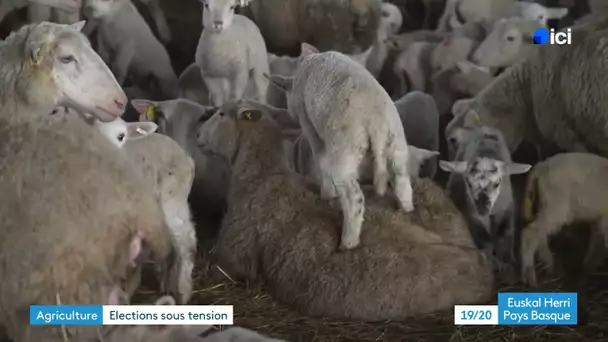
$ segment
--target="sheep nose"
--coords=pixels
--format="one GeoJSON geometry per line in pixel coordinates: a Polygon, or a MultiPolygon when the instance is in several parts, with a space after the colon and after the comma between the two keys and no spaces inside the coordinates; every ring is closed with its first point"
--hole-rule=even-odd
{"type": "Polygon", "coordinates": [[[213,28],[218,30],[223,28],[223,21],[214,21],[213,24],[213,28]]]}

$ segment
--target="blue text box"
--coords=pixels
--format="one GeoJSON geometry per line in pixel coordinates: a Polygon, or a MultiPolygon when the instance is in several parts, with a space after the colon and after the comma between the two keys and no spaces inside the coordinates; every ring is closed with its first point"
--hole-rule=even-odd
{"type": "Polygon", "coordinates": [[[30,325],[101,325],[103,320],[103,307],[100,305],[32,305],[30,308],[30,325]]]}
{"type": "Polygon", "coordinates": [[[577,325],[577,293],[553,293],[549,292],[541,293],[506,293],[498,293],[498,321],[499,325],[577,325]]]}

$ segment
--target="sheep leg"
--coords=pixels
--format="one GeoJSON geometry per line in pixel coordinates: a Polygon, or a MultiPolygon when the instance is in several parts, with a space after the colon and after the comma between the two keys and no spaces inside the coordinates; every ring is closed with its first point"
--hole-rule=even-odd
{"type": "Polygon", "coordinates": [[[233,101],[238,100],[243,98],[246,89],[249,82],[249,71],[244,69],[237,72],[235,76],[230,80],[230,86],[228,94],[228,101],[233,101]]]}
{"type": "Polygon", "coordinates": [[[387,158],[386,154],[388,134],[372,134],[370,137],[370,146],[373,155],[374,169],[373,182],[376,195],[380,197],[385,195],[389,177],[387,169],[387,158]]]}
{"type": "Polygon", "coordinates": [[[510,212],[505,218],[502,224],[504,225],[505,229],[505,234],[500,240],[496,247],[496,253],[498,258],[502,261],[510,264],[515,260],[514,251],[514,240],[515,222],[515,218],[513,212],[510,212]]]}
{"type": "Polygon", "coordinates": [[[135,48],[133,42],[127,41],[122,43],[120,47],[117,49],[116,54],[114,60],[112,64],[112,69],[118,83],[122,86],[127,78],[129,67],[135,53],[135,48]]]}
{"type": "Polygon", "coordinates": [[[336,181],[336,187],[343,215],[343,223],[340,246],[339,249],[343,251],[352,249],[356,247],[360,244],[360,236],[364,213],[364,196],[357,179],[357,160],[351,155],[346,154],[336,158],[331,158],[337,162],[333,164],[332,176],[336,181]]]}
{"type": "Polygon", "coordinates": [[[28,6],[28,18],[30,22],[35,23],[39,23],[45,21],[50,21],[51,17],[51,13],[52,7],[38,3],[34,3],[30,2],[28,6]]]}
{"type": "Polygon", "coordinates": [[[209,100],[213,106],[218,107],[224,103],[226,99],[224,95],[228,93],[225,93],[224,78],[218,78],[202,77],[209,92],[209,100]]]}
{"type": "Polygon", "coordinates": [[[258,97],[258,101],[264,103],[266,103],[267,94],[267,90],[269,85],[269,83],[268,79],[263,76],[256,75],[256,76],[253,81],[256,85],[256,89],[258,97]]]}
{"type": "Polygon", "coordinates": [[[411,186],[411,179],[407,169],[408,154],[406,150],[399,150],[395,148],[389,155],[389,162],[394,174],[394,193],[399,203],[401,209],[406,212],[410,212],[414,210],[413,199],[413,190],[411,186]]]}
{"type": "Polygon", "coordinates": [[[160,5],[160,2],[157,0],[152,0],[147,2],[147,6],[149,10],[158,31],[159,36],[163,43],[168,44],[171,40],[171,32],[163,10],[160,5]]]}

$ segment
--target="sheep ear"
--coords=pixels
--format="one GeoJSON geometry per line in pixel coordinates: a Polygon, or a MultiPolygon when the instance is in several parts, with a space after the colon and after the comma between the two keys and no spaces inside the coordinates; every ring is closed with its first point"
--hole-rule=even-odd
{"type": "Polygon", "coordinates": [[[282,90],[286,92],[290,92],[292,88],[293,84],[293,77],[287,77],[280,75],[269,75],[264,73],[264,76],[269,79],[270,82],[277,87],[282,90]]]}
{"type": "Polygon", "coordinates": [[[30,58],[33,65],[40,65],[40,64],[42,60],[42,47],[40,46],[35,46],[37,47],[32,47],[30,51],[30,58]]]}
{"type": "Polygon", "coordinates": [[[421,162],[422,162],[439,155],[440,153],[437,151],[433,151],[416,147],[411,145],[409,147],[408,145],[409,152],[412,156],[413,157],[421,162]]]}
{"type": "Polygon", "coordinates": [[[448,161],[440,160],[439,163],[440,168],[445,171],[451,173],[456,173],[461,174],[465,172],[467,168],[468,164],[466,161],[448,161]]]}
{"type": "Polygon", "coordinates": [[[134,99],[130,101],[132,105],[140,114],[139,121],[149,121],[156,122],[158,116],[157,113],[158,105],[156,102],[144,99],[134,99]]]}
{"type": "Polygon", "coordinates": [[[509,175],[523,174],[527,172],[531,169],[531,165],[527,164],[513,163],[505,163],[504,166],[504,172],[509,175]]]}
{"type": "Polygon", "coordinates": [[[262,111],[253,109],[248,109],[250,110],[245,110],[241,112],[240,116],[243,120],[252,122],[256,122],[260,120],[262,116],[262,111]]]}
{"type": "Polygon", "coordinates": [[[70,27],[77,31],[81,31],[85,25],[87,21],[83,20],[72,24],[70,24],[70,27]]]}
{"type": "Polygon", "coordinates": [[[312,45],[305,42],[301,43],[301,52],[300,57],[305,57],[310,55],[313,54],[319,53],[319,50],[315,47],[312,45]]]}
{"type": "Polygon", "coordinates": [[[143,138],[153,133],[158,129],[158,125],[156,123],[148,121],[143,121],[141,122],[133,122],[127,123],[127,141],[131,141],[143,138]]]}

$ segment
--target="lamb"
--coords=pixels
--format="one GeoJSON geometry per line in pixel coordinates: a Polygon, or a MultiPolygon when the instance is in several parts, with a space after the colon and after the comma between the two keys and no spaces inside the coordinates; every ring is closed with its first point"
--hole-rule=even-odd
{"type": "Polygon", "coordinates": [[[388,56],[389,48],[387,41],[389,36],[397,33],[403,22],[403,18],[398,7],[390,3],[382,3],[382,16],[379,27],[377,31],[377,37],[371,48],[371,52],[369,57],[365,64],[367,68],[377,79],[381,71],[388,56]]]}
{"type": "Polygon", "coordinates": [[[446,137],[457,127],[473,127],[483,125],[494,127],[501,130],[511,153],[525,140],[535,144],[542,151],[556,147],[569,152],[582,152],[586,151],[608,157],[608,133],[606,127],[608,104],[601,100],[604,81],[603,64],[598,62],[605,59],[606,51],[604,34],[608,34],[608,28],[590,26],[589,28],[583,27],[577,32],[576,49],[565,49],[555,45],[542,45],[524,61],[507,69],[463,107],[446,128],[446,137]]]}
{"type": "Polygon", "coordinates": [[[453,162],[440,160],[439,165],[442,170],[451,173],[447,186],[449,194],[456,205],[463,213],[468,222],[474,240],[479,248],[489,252],[493,249],[500,261],[511,263],[515,260],[513,255],[515,226],[514,203],[510,179],[510,175],[526,173],[532,165],[513,163],[509,152],[500,131],[487,127],[480,127],[467,132],[460,143],[460,147],[453,162]]]}
{"type": "Polygon", "coordinates": [[[600,246],[593,245],[586,257],[585,265],[588,269],[594,266],[597,253],[593,247],[597,247],[601,251],[608,243],[608,227],[605,210],[605,179],[608,166],[608,159],[590,153],[560,153],[536,165],[530,173],[525,191],[523,209],[523,216],[526,223],[521,236],[521,273],[523,280],[532,286],[537,286],[536,273],[534,269],[534,256],[537,251],[541,252],[542,260],[552,268],[553,260],[548,243],[548,238],[560,232],[563,226],[576,222],[589,222],[595,224],[597,229],[598,238],[590,240],[590,244],[600,240],[600,246]]]}
{"type": "Polygon", "coordinates": [[[288,95],[288,107],[290,115],[297,120],[311,145],[315,162],[318,167],[321,178],[321,196],[325,199],[338,198],[344,214],[343,234],[340,249],[345,250],[352,249],[359,245],[359,237],[364,211],[364,196],[357,181],[359,165],[367,153],[371,152],[374,160],[374,188],[377,195],[384,196],[389,178],[388,166],[392,172],[394,194],[401,209],[409,213],[414,209],[410,179],[406,166],[408,158],[408,147],[397,109],[384,89],[366,69],[341,53],[332,51],[321,53],[313,46],[303,43],[300,64],[296,73],[293,77],[291,89],[288,95]]]}
{"type": "MultiPolygon", "coordinates": [[[[119,304],[124,294],[131,295],[139,283],[139,273],[147,250],[161,272],[161,280],[165,280],[173,252],[162,212],[149,187],[138,177],[132,162],[116,153],[116,148],[83,120],[73,120],[58,124],[47,118],[56,106],[68,106],[84,113],[90,113],[103,122],[111,121],[124,112],[127,99],[116,80],[79,30],[84,26],[84,21],[70,26],[45,22],[25,26],[9,35],[0,45],[0,72],[3,82],[0,98],[0,130],[3,137],[1,143],[0,191],[3,195],[4,205],[0,207],[0,258],[4,266],[0,269],[2,308],[0,312],[0,322],[14,341],[62,341],[61,335],[54,328],[30,326],[27,313],[31,304],[119,304]]],[[[97,338],[97,327],[69,327],[71,334],[79,340],[97,338]]]]}
{"type": "Polygon", "coordinates": [[[333,50],[348,54],[366,51],[370,48],[375,40],[381,17],[381,1],[375,0],[267,0],[259,1],[250,1],[247,8],[250,12],[250,17],[255,21],[266,41],[270,52],[282,55],[297,55],[300,51],[301,42],[306,41],[323,51],[333,50]]]}
{"type": "Polygon", "coordinates": [[[491,267],[474,246],[462,216],[439,187],[426,179],[413,183],[416,192],[417,210],[410,214],[390,209],[389,204],[377,198],[378,203],[369,203],[362,236],[365,246],[346,253],[335,253],[339,241],[339,210],[328,206],[283,167],[280,128],[257,106],[246,107],[237,103],[228,103],[201,127],[198,145],[209,153],[220,154],[230,162],[231,177],[227,211],[222,224],[215,249],[217,264],[235,280],[264,281],[273,297],[288,304],[309,315],[367,321],[405,318],[451,308],[458,303],[482,303],[492,298],[494,281],[491,267]]]}
{"type": "Polygon", "coordinates": [[[237,4],[237,0],[202,0],[204,6],[203,13],[203,29],[198,44],[195,56],[195,61],[201,71],[203,79],[209,91],[211,104],[218,106],[229,100],[239,99],[244,96],[247,85],[250,80],[250,70],[253,70],[255,75],[251,81],[257,89],[259,101],[265,101],[268,81],[262,74],[269,72],[268,59],[265,42],[256,24],[247,17],[233,13],[237,4]]]}
{"type": "Polygon", "coordinates": [[[538,3],[523,1],[514,1],[505,11],[502,15],[503,18],[513,18],[513,17],[531,20],[535,20],[543,27],[547,27],[547,21],[550,19],[560,19],[564,17],[568,14],[568,8],[560,7],[546,7],[538,3]]]}
{"type": "Polygon", "coordinates": [[[222,213],[225,208],[225,200],[227,192],[228,180],[224,161],[214,156],[202,154],[196,144],[196,133],[198,129],[218,108],[203,106],[185,99],[179,99],[163,101],[153,101],[141,99],[135,99],[131,101],[133,106],[140,114],[139,121],[156,122],[159,126],[158,133],[166,135],[175,140],[193,159],[196,166],[192,189],[190,196],[193,208],[204,210],[210,213],[222,213]]]}
{"type": "Polygon", "coordinates": [[[111,68],[120,84],[124,84],[129,71],[142,78],[151,75],[158,79],[163,96],[167,98],[174,98],[177,84],[177,77],[172,67],[169,56],[165,48],[156,38],[148,25],[132,3],[128,0],[85,0],[84,14],[87,18],[95,20],[98,24],[98,33],[97,38],[99,54],[111,68]]]}
{"type": "Polygon", "coordinates": [[[518,18],[510,18],[506,19],[501,19],[495,23],[492,31],[475,51],[471,57],[471,61],[477,65],[498,68],[507,67],[522,61],[530,55],[538,47],[534,42],[533,37],[534,33],[539,27],[537,20],[524,19],[518,18]]]}
{"type": "Polygon", "coordinates": [[[196,236],[187,200],[192,186],[195,172],[194,160],[170,137],[152,132],[144,139],[131,139],[123,146],[127,154],[141,169],[140,175],[147,178],[154,186],[156,195],[159,199],[162,207],[176,252],[175,267],[172,268],[172,278],[177,279],[175,288],[170,292],[176,294],[180,303],[187,303],[192,293],[192,275],[196,254],[196,236]]]}

